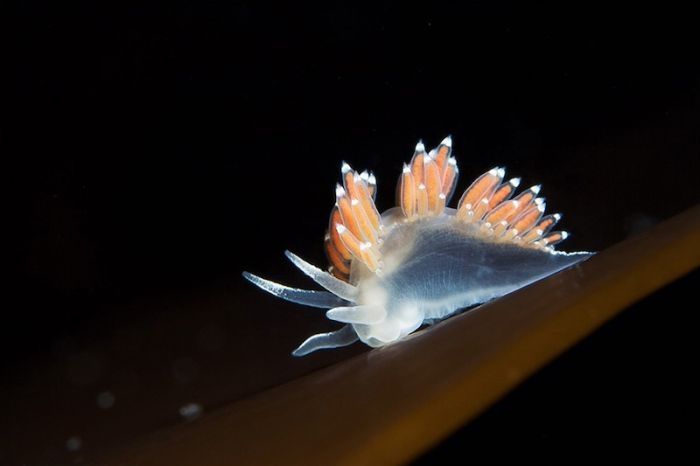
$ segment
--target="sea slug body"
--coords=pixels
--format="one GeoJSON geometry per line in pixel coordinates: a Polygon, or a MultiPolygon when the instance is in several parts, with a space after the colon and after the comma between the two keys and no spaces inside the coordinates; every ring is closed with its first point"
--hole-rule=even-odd
{"type": "Polygon", "coordinates": [[[405,164],[397,185],[397,206],[380,214],[375,207],[376,181],[372,173],[355,171],[346,163],[341,164],[342,183],[336,186],[336,202],[331,212],[325,247],[330,266],[327,271],[321,270],[288,251],[286,255],[295,265],[327,291],[304,290],[287,287],[245,272],[244,277],[267,292],[292,302],[327,309],[326,317],[345,325],[339,330],[311,336],[292,353],[301,357],[319,349],[346,346],[359,340],[372,347],[384,346],[401,339],[424,324],[442,320],[464,309],[504,295],[559,271],[591,256],[589,252],[567,253],[555,250],[554,246],[569,236],[565,231],[551,231],[562,216],[558,214],[545,215],[545,200],[539,196],[540,186],[535,185],[515,195],[520,178],[504,181],[505,169],[495,167],[476,179],[461,196],[456,208],[447,207],[455,189],[459,171],[452,150],[452,138],[446,137],[439,146],[428,153],[422,143],[417,143],[410,164],[405,164]]]}

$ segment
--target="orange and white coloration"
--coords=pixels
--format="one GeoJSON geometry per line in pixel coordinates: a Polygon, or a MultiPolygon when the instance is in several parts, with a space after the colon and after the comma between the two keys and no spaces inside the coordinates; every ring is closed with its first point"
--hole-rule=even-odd
{"type": "Polygon", "coordinates": [[[327,291],[293,289],[244,272],[244,277],[264,290],[289,301],[326,309],[327,318],[346,324],[340,330],[311,336],[292,353],[299,357],[319,349],[345,346],[359,340],[373,347],[383,346],[401,339],[425,324],[445,319],[461,310],[501,296],[588,258],[592,252],[565,253],[554,249],[554,245],[567,238],[567,231],[550,231],[561,218],[560,214],[544,215],[545,201],[539,195],[541,185],[535,185],[516,195],[520,177],[504,181],[505,170],[499,167],[493,168],[477,178],[462,195],[455,209],[447,206],[455,190],[459,172],[452,150],[452,139],[448,137],[429,153],[419,141],[410,163],[404,165],[396,191],[398,206],[379,214],[375,205],[376,181],[372,173],[355,171],[345,162],[341,167],[342,183],[335,188],[336,203],[332,210],[324,245],[330,265],[326,273],[288,251],[286,255],[295,265],[327,291]]]}

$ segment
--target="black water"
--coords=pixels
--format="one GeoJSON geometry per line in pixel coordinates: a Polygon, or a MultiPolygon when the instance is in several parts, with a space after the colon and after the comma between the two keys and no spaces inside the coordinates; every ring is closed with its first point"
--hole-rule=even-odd
{"type": "MultiPolygon", "coordinates": [[[[0,389],[9,406],[1,428],[0,463],[58,463],[97,453],[178,420],[178,409],[195,400],[208,409],[362,351],[359,347],[298,361],[287,355],[305,336],[334,328],[318,314],[306,312],[263,296],[240,279],[244,269],[284,283],[309,286],[281,255],[287,247],[315,263],[323,263],[322,240],[342,159],[377,173],[379,210],[392,206],[396,179],[419,137],[430,147],[451,133],[461,170],[460,191],[475,177],[495,165],[506,165],[509,175],[523,177],[523,186],[542,182],[549,210],[564,212],[561,226],[572,233],[566,249],[600,250],[697,203],[700,142],[699,72],[696,17],[680,7],[610,6],[477,2],[415,6],[383,1],[366,10],[353,2],[327,2],[320,8],[284,2],[266,7],[254,2],[65,3],[27,1],[10,8],[10,53],[4,61],[3,121],[0,129],[7,200],[3,261],[10,275],[0,312],[0,389]]],[[[673,332],[659,334],[655,320],[631,324],[639,334],[654,335],[649,344],[663,349],[676,342],[673,332]]],[[[648,428],[653,432],[668,429],[686,417],[682,412],[648,428]]],[[[648,405],[660,406],[653,389],[639,383],[648,405]]],[[[584,416],[578,422],[595,430],[597,425],[584,416]]],[[[620,419],[620,431],[637,423],[620,419]]],[[[626,351],[622,341],[608,351],[626,351]]],[[[591,404],[605,395],[593,391],[591,404]]]]}

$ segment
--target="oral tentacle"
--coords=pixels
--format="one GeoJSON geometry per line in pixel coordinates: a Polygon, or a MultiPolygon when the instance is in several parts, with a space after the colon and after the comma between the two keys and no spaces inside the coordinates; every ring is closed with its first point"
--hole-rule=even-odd
{"type": "Polygon", "coordinates": [[[248,272],[243,272],[243,277],[263,290],[275,296],[285,300],[299,304],[318,308],[327,309],[342,306],[348,302],[329,292],[325,291],[308,290],[293,288],[265,279],[248,272]]]}
{"type": "Polygon", "coordinates": [[[355,302],[357,294],[357,289],[348,283],[337,278],[328,273],[321,270],[297,256],[289,251],[284,251],[287,258],[299,269],[322,287],[339,297],[347,301],[355,302]]]}
{"type": "Polygon", "coordinates": [[[383,307],[374,305],[362,305],[349,307],[345,306],[331,309],[326,312],[326,315],[329,319],[344,323],[359,324],[376,324],[381,322],[386,318],[387,312],[383,307]]]}
{"type": "Polygon", "coordinates": [[[345,325],[342,329],[332,332],[316,334],[308,338],[296,349],[291,354],[298,357],[304,356],[315,351],[323,349],[331,349],[350,345],[359,339],[356,333],[351,325],[345,325]]]}

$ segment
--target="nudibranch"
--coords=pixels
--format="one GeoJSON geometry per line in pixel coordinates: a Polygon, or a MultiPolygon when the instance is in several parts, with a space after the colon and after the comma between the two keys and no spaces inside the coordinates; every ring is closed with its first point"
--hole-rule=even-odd
{"type": "Polygon", "coordinates": [[[446,207],[455,189],[458,173],[456,160],[452,153],[452,140],[448,135],[439,146],[428,153],[422,143],[418,142],[409,165],[405,164],[397,186],[397,206],[380,214],[375,206],[376,180],[372,173],[354,171],[346,162],[342,163],[342,183],[336,186],[336,202],[331,212],[328,231],[325,237],[325,249],[330,265],[327,272],[315,267],[289,251],[285,253],[292,263],[327,291],[294,289],[244,272],[244,277],[267,292],[286,300],[327,310],[327,318],[345,324],[340,330],[310,336],[292,354],[300,357],[320,349],[346,346],[359,340],[372,347],[380,347],[399,340],[422,326],[447,318],[462,310],[504,295],[572,265],[592,255],[587,252],[567,253],[555,250],[554,246],[569,235],[563,231],[550,231],[560,218],[560,214],[545,215],[545,200],[539,196],[541,186],[535,185],[515,195],[520,178],[504,181],[505,169],[495,167],[476,179],[461,196],[456,208],[446,207]]]}

